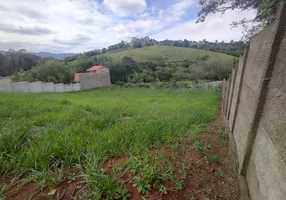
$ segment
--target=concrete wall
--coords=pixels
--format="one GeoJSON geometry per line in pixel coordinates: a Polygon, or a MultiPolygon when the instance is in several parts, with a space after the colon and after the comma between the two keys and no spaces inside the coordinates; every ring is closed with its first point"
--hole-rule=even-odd
{"type": "Polygon", "coordinates": [[[10,79],[11,78],[0,78],[0,93],[5,92],[13,92],[13,88],[12,83],[10,79]]]}
{"type": "Polygon", "coordinates": [[[33,82],[13,82],[12,85],[13,89],[12,92],[34,93],[51,92],[74,92],[81,91],[80,85],[79,83],[69,84],[65,84],[61,83],[57,84],[51,83],[33,82]]]}
{"type": "Polygon", "coordinates": [[[43,83],[41,82],[31,82],[27,84],[29,85],[29,91],[32,93],[39,93],[44,92],[43,83]]]}
{"type": "Polygon", "coordinates": [[[91,88],[105,87],[111,85],[109,70],[107,71],[96,73],[80,73],[79,76],[81,89],[84,90],[93,89],[91,88]]]}
{"type": "Polygon", "coordinates": [[[223,111],[229,127],[230,133],[230,138],[233,138],[238,166],[238,173],[239,177],[243,177],[247,190],[241,195],[240,199],[265,200],[286,200],[286,98],[286,6],[284,2],[279,11],[275,23],[253,37],[245,51],[245,55],[241,57],[238,66],[233,71],[228,80],[223,82],[223,107],[223,111]]]}
{"type": "Polygon", "coordinates": [[[106,87],[111,85],[109,69],[107,68],[101,68],[103,69],[95,73],[79,73],[80,83],[68,84],[59,83],[59,84],[50,83],[34,82],[13,82],[12,83],[10,79],[5,79],[1,78],[0,81],[0,92],[21,92],[26,93],[31,92],[31,93],[54,92],[77,92],[82,90],[86,90],[101,87],[106,87]]]}

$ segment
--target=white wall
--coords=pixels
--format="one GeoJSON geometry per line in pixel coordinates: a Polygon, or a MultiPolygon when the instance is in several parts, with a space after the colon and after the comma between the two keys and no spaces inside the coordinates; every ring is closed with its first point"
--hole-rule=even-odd
{"type": "Polygon", "coordinates": [[[0,78],[0,93],[5,92],[11,92],[15,91],[13,89],[12,83],[10,79],[11,78],[0,78]]]}
{"type": "MultiPolygon", "coordinates": [[[[47,83],[37,82],[13,82],[11,85],[12,90],[10,91],[13,92],[20,92],[29,93],[29,92],[33,93],[52,92],[60,93],[65,92],[76,92],[81,91],[81,88],[79,83],[69,84],[62,84],[64,83],[55,84],[51,82],[47,83]],[[13,85],[13,89],[12,87],[13,85]]],[[[8,91],[3,91],[6,92],[8,91]]]]}

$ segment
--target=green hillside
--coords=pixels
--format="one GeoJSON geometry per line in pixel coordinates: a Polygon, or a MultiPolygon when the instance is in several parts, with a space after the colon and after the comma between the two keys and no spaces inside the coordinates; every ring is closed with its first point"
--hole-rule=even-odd
{"type": "Polygon", "coordinates": [[[161,58],[165,62],[174,62],[183,61],[187,59],[191,61],[195,60],[199,57],[208,56],[206,55],[210,56],[210,60],[226,60],[231,61],[234,57],[229,55],[208,51],[201,50],[199,49],[185,48],[169,46],[162,46],[156,45],[158,46],[151,46],[142,48],[130,49],[122,51],[113,52],[109,52],[102,55],[113,57],[111,58],[115,61],[120,61],[124,56],[128,56],[132,57],[135,61],[139,62],[150,61],[150,62],[155,61],[161,58]]]}

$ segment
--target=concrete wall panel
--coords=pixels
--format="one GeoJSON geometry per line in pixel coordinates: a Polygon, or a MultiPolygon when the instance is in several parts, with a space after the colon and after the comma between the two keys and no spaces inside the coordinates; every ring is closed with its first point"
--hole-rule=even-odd
{"type": "Polygon", "coordinates": [[[227,80],[225,84],[225,95],[223,109],[225,117],[226,116],[227,110],[227,106],[229,91],[229,80],[227,80]]]}
{"type": "Polygon", "coordinates": [[[249,50],[244,73],[242,85],[241,87],[240,102],[238,106],[237,114],[233,132],[237,147],[239,163],[241,164],[243,159],[245,148],[246,150],[246,141],[249,132],[251,128],[251,123],[255,113],[257,102],[260,94],[259,87],[262,81],[263,72],[267,66],[267,58],[270,51],[272,38],[272,25],[252,38],[250,43],[249,50]]]}
{"type": "Polygon", "coordinates": [[[41,82],[30,82],[29,85],[30,88],[30,92],[35,93],[39,93],[44,92],[43,85],[43,83],[41,82]]]}
{"type": "Polygon", "coordinates": [[[65,85],[62,83],[58,83],[60,84],[56,84],[54,85],[55,89],[55,92],[60,93],[65,92],[65,85]]]}
{"type": "MultiPolygon", "coordinates": [[[[251,158],[249,165],[247,169],[247,174],[246,179],[248,186],[249,193],[250,197],[251,200],[259,200],[261,199],[260,194],[260,184],[259,186],[258,176],[256,172],[256,170],[257,172],[255,163],[251,158]]],[[[240,199],[243,200],[245,199],[240,199]]]]}
{"type": "Polygon", "coordinates": [[[18,92],[22,92],[26,93],[30,92],[29,82],[17,82],[13,83],[15,91],[18,92]]]}
{"type": "Polygon", "coordinates": [[[233,133],[235,140],[237,148],[237,152],[238,158],[239,163],[241,164],[243,159],[244,153],[246,146],[247,135],[250,127],[250,123],[251,119],[245,114],[247,109],[244,105],[240,104],[239,103],[238,110],[236,121],[236,125],[234,130],[233,133]]]}
{"type": "Polygon", "coordinates": [[[10,79],[8,78],[0,78],[0,93],[5,92],[14,92],[12,83],[10,79]]]}
{"type": "Polygon", "coordinates": [[[228,106],[227,119],[229,119],[230,112],[232,112],[231,108],[231,104],[233,99],[233,92],[235,83],[236,75],[236,71],[237,69],[236,68],[232,70],[231,77],[230,82],[231,80],[230,87],[230,94],[229,99],[227,103],[228,103],[228,106]]]}
{"type": "Polygon", "coordinates": [[[43,91],[46,92],[55,92],[55,88],[54,83],[43,83],[43,91]]]}
{"type": "Polygon", "coordinates": [[[71,86],[73,87],[73,91],[76,92],[81,91],[80,83],[75,83],[71,86]]]}
{"type": "Polygon", "coordinates": [[[243,68],[244,58],[242,55],[239,59],[239,63],[237,67],[237,71],[235,80],[234,85],[233,94],[233,98],[232,102],[230,106],[230,111],[231,109],[229,120],[229,126],[230,130],[232,130],[234,122],[235,110],[238,102],[239,94],[238,96],[239,91],[239,87],[242,79],[242,74],[243,68]]]}
{"type": "Polygon", "coordinates": [[[250,165],[249,164],[247,174],[248,180],[249,190],[253,200],[267,199],[276,200],[284,200],[286,192],[286,168],[284,163],[280,160],[279,150],[272,141],[263,125],[261,123],[258,128],[258,132],[257,137],[254,144],[251,159],[255,164],[255,173],[257,177],[257,181],[259,186],[259,189],[254,185],[251,184],[253,177],[254,172],[250,172],[249,169],[250,165]]]}
{"type": "Polygon", "coordinates": [[[64,84],[64,91],[67,92],[73,92],[73,84],[64,84]]]}

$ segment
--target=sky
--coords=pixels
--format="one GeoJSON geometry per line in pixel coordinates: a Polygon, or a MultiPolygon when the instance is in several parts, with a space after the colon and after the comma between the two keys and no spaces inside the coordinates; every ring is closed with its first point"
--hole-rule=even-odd
{"type": "Polygon", "coordinates": [[[231,29],[230,23],[244,18],[250,19],[254,17],[256,13],[252,10],[248,11],[230,10],[223,15],[219,14],[212,14],[208,16],[205,22],[196,24],[197,13],[200,9],[199,0],[7,0],[0,0],[0,50],[7,50],[11,48],[18,50],[23,48],[31,52],[72,52],[77,53],[90,50],[103,48],[121,41],[130,41],[132,37],[143,37],[148,36],[157,40],[162,40],[169,39],[174,40],[185,39],[197,41],[205,39],[209,41],[221,41],[240,40],[242,31],[241,28],[231,29]]]}

